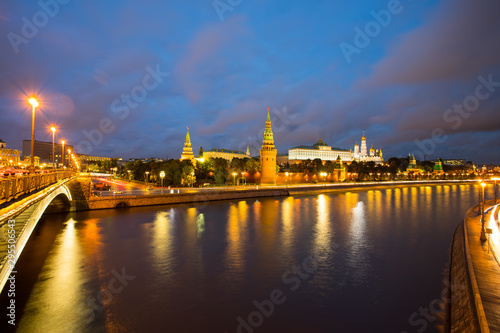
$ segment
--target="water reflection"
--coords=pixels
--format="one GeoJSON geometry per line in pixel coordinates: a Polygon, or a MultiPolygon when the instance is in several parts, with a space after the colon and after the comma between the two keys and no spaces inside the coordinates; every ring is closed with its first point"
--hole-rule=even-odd
{"type": "Polygon", "coordinates": [[[233,275],[243,272],[245,267],[244,252],[244,247],[246,235],[243,233],[246,223],[246,217],[243,221],[239,219],[240,214],[236,205],[232,204],[229,206],[226,236],[228,246],[227,246],[225,263],[229,272],[233,275]]]}
{"type": "Polygon", "coordinates": [[[332,238],[332,232],[330,220],[330,210],[331,206],[330,203],[331,197],[321,194],[317,198],[316,225],[315,223],[314,230],[315,233],[314,238],[314,249],[313,253],[321,254],[326,252],[324,251],[330,251],[331,246],[330,246],[332,238]]]}
{"type": "Polygon", "coordinates": [[[161,211],[157,213],[153,222],[151,233],[152,235],[152,261],[158,275],[159,276],[163,276],[167,279],[170,278],[173,268],[174,259],[172,253],[174,244],[173,243],[174,224],[169,217],[174,214],[174,208],[169,211],[161,211]]]}
{"type": "Polygon", "coordinates": [[[280,235],[281,243],[281,251],[284,257],[284,261],[290,260],[290,257],[293,252],[294,236],[294,227],[297,222],[299,222],[299,219],[295,219],[294,216],[295,209],[294,204],[295,199],[293,197],[289,197],[282,201],[281,214],[281,221],[282,227],[280,235]]]}
{"type": "Polygon", "coordinates": [[[57,239],[54,255],[50,256],[41,274],[40,281],[35,287],[25,309],[25,313],[33,313],[30,317],[24,316],[19,323],[19,331],[34,332],[48,332],[55,331],[63,322],[67,331],[78,331],[80,327],[85,327],[87,319],[81,311],[74,311],[81,308],[85,304],[84,295],[80,286],[86,281],[87,275],[81,264],[87,260],[82,256],[81,235],[77,236],[77,231],[75,227],[76,221],[71,219],[66,222],[63,230],[57,239]]]}
{"type": "Polygon", "coordinates": [[[205,230],[205,218],[203,213],[202,213],[198,215],[196,224],[197,226],[197,232],[198,238],[200,238],[205,230]]]}
{"type": "MultiPolygon", "coordinates": [[[[347,264],[351,269],[351,274],[350,278],[354,285],[360,285],[366,282],[370,268],[370,247],[366,238],[366,208],[363,201],[358,201],[355,207],[351,209],[351,217],[349,235],[349,242],[347,256],[347,264]]],[[[367,201],[370,207],[377,207],[377,204],[380,203],[381,196],[373,195],[371,202],[369,196],[367,201]]]]}

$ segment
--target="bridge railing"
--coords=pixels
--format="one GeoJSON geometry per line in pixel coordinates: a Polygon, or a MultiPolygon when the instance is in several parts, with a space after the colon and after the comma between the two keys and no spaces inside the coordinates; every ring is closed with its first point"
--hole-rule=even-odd
{"type": "Polygon", "coordinates": [[[20,176],[12,176],[5,178],[0,178],[0,204],[16,199],[20,196],[45,187],[57,182],[62,179],[72,177],[76,173],[71,171],[58,171],[54,172],[36,174],[32,174],[20,176]]]}

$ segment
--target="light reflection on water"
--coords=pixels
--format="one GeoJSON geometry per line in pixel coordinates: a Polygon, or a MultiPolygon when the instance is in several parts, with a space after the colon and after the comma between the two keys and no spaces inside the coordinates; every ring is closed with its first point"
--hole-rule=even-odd
{"type": "MultiPolygon", "coordinates": [[[[227,332],[236,332],[238,316],[245,317],[255,309],[252,301],[269,299],[269,293],[276,288],[284,291],[287,299],[255,332],[362,332],[415,331],[408,323],[408,317],[421,306],[425,306],[441,294],[441,276],[448,260],[448,250],[454,230],[468,208],[475,203],[477,186],[471,185],[407,187],[290,197],[214,202],[202,207],[191,207],[183,205],[72,213],[59,231],[38,279],[30,288],[18,331],[80,331],[84,332],[117,331],[227,332]],[[124,267],[129,274],[136,276],[121,292],[113,295],[91,323],[86,323],[89,309],[80,309],[86,299],[106,290],[114,269],[120,271],[124,267]],[[294,293],[282,279],[282,274],[310,256],[318,258],[318,269],[294,293]]],[[[19,267],[28,275],[31,268],[29,260],[20,259],[19,267]]],[[[36,247],[42,236],[34,236],[27,247],[36,247]]]]}

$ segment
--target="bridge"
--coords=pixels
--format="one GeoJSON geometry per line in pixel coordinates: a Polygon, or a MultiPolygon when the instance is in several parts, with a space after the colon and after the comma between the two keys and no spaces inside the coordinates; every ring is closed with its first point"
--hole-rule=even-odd
{"type": "Polygon", "coordinates": [[[18,177],[9,177],[0,180],[0,293],[3,288],[18,258],[42,214],[48,210],[51,204],[59,210],[62,206],[66,210],[71,210],[72,194],[67,185],[70,180],[74,177],[75,173],[70,171],[61,171],[39,174],[34,174],[18,177]]]}

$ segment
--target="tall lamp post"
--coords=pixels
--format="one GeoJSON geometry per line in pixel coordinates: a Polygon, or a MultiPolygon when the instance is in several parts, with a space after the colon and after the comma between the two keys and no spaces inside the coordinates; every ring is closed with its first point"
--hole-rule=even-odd
{"type": "Polygon", "coordinates": [[[327,173],[323,172],[322,171],[321,176],[323,176],[324,180],[324,184],[326,187],[326,177],[327,173]]]}
{"type": "Polygon", "coordinates": [[[245,176],[246,172],[246,171],[242,172],[241,173],[242,179],[242,183],[244,180],[244,186],[248,185],[247,184],[247,181],[245,176]]]}
{"type": "Polygon", "coordinates": [[[30,173],[33,173],[35,169],[34,162],[34,150],[35,130],[35,109],[40,105],[37,99],[34,94],[28,101],[32,106],[32,126],[31,147],[31,154],[30,165],[29,170],[30,168],[30,173]]]}
{"type": "MultiPolygon", "coordinates": [[[[479,203],[478,210],[478,215],[480,215],[482,202],[481,201],[481,187],[478,193],[478,199],[479,203]]],[[[478,182],[480,186],[481,186],[481,185],[483,181],[482,179],[479,179],[478,182]]]]}
{"type": "Polygon", "coordinates": [[[163,180],[165,176],[165,172],[163,171],[160,172],[161,184],[161,188],[162,186],[161,192],[163,195],[163,180]]]}
{"type": "Polygon", "coordinates": [[[53,172],[55,169],[55,136],[56,128],[55,126],[51,126],[50,130],[52,131],[53,142],[52,156],[52,166],[53,172]]]}
{"type": "Polygon", "coordinates": [[[289,173],[287,172],[285,172],[285,177],[286,175],[285,179],[286,187],[287,189],[288,183],[288,177],[289,173]]]}
{"type": "Polygon", "coordinates": [[[235,177],[237,174],[238,173],[234,172],[232,173],[233,177],[233,181],[235,187],[236,186],[235,177]]]}
{"type": "Polygon", "coordinates": [[[71,156],[71,151],[72,150],[68,149],[68,169],[71,169],[71,160],[72,154],[71,156]]]}
{"type": "Polygon", "coordinates": [[[494,202],[496,205],[497,197],[497,180],[500,180],[500,178],[492,178],[493,181],[494,179],[494,202]]]}
{"type": "Polygon", "coordinates": [[[148,179],[149,171],[147,171],[145,172],[146,176],[146,185],[148,188],[148,179]]]}
{"type": "Polygon", "coordinates": [[[484,221],[485,217],[484,214],[485,204],[484,189],[486,185],[486,183],[482,182],[481,185],[482,200],[481,205],[481,231],[480,240],[482,241],[486,241],[486,237],[485,230],[484,221]]]}
{"type": "Polygon", "coordinates": [[[65,141],[63,140],[61,141],[62,147],[62,168],[63,170],[65,166],[64,155],[64,149],[65,141]]]}

